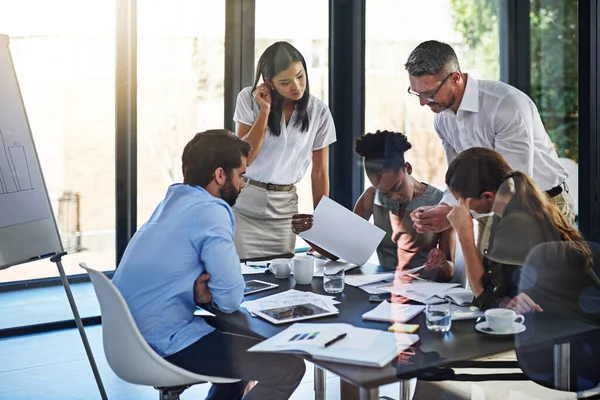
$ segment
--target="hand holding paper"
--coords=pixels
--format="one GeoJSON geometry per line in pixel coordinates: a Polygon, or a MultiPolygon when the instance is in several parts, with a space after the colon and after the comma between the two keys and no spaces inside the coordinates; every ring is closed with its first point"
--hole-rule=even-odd
{"type": "Polygon", "coordinates": [[[332,200],[323,196],[314,212],[313,225],[311,229],[299,233],[300,237],[345,260],[358,265],[365,264],[385,235],[384,231],[332,200]]]}

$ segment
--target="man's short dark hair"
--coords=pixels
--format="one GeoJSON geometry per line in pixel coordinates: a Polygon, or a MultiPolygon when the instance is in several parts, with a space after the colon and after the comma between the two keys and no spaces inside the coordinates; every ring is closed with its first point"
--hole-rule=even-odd
{"type": "Polygon", "coordinates": [[[243,156],[247,158],[250,152],[251,146],[229,130],[223,129],[215,129],[198,133],[188,142],[183,151],[182,158],[182,167],[184,180],[184,184],[205,187],[212,181],[214,172],[217,168],[221,167],[229,177],[234,169],[241,167],[241,157],[243,156]]]}
{"type": "Polygon", "coordinates": [[[403,133],[390,131],[378,131],[374,133],[368,133],[355,140],[355,152],[365,159],[365,166],[367,173],[376,173],[389,170],[397,171],[405,166],[405,162],[404,153],[413,147],[403,133]]]}
{"type": "Polygon", "coordinates": [[[429,40],[420,44],[411,52],[405,65],[406,70],[408,71],[409,75],[417,77],[424,75],[436,75],[440,73],[448,74],[455,71],[460,71],[460,68],[457,56],[452,47],[448,44],[433,40],[429,40]]]}

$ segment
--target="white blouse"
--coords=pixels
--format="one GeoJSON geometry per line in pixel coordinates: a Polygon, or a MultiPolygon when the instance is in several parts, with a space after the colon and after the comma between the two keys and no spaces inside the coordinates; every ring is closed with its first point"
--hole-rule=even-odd
{"type": "MultiPolygon", "coordinates": [[[[311,95],[307,107],[309,125],[307,131],[301,132],[301,124],[295,127],[296,110],[292,115],[287,126],[282,112],[281,131],[280,137],[273,135],[268,125],[262,147],[251,164],[247,169],[246,176],[254,180],[266,183],[281,184],[295,184],[301,180],[311,162],[313,151],[325,148],[336,141],[336,134],[334,122],[329,109],[323,102],[311,95]]],[[[251,87],[246,87],[238,94],[234,118],[234,122],[252,126],[258,117],[260,110],[260,106],[253,97],[251,87]]]]}

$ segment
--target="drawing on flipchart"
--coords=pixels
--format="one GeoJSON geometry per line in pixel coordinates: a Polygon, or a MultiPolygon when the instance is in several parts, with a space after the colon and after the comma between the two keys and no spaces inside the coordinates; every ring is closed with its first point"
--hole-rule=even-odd
{"type": "Polygon", "coordinates": [[[21,141],[12,140],[10,132],[0,129],[0,195],[30,190],[34,189],[32,182],[29,166],[25,149],[21,141]]]}

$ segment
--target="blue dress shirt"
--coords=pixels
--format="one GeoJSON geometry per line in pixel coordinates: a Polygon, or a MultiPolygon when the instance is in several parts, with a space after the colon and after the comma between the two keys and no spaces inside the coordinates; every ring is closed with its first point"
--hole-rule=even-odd
{"type": "Polygon", "coordinates": [[[213,301],[222,312],[231,313],[237,310],[243,298],[244,282],[234,243],[234,217],[230,206],[221,199],[214,197],[201,187],[182,184],[170,185],[165,198],[157,207],[150,218],[135,234],[128,245],[112,281],[121,292],[143,337],[158,354],[165,357],[182,350],[214,330],[203,318],[194,316],[196,306],[194,300],[194,282],[204,271],[211,275],[208,285],[213,297],[213,301]]]}

